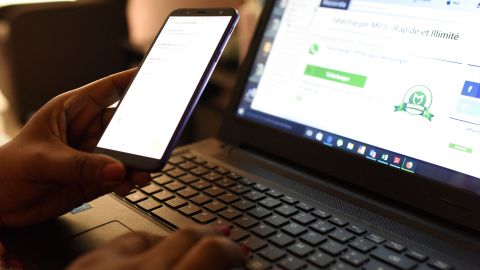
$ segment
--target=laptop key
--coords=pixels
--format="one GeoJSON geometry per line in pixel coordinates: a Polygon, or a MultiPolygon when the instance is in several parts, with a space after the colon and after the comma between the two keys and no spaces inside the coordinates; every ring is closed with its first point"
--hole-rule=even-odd
{"type": "Polygon", "coordinates": [[[344,261],[356,267],[360,266],[361,265],[366,261],[368,260],[368,257],[358,252],[354,251],[348,251],[342,255],[341,258],[344,261]]]}
{"type": "Polygon", "coordinates": [[[254,207],[255,205],[255,204],[247,200],[243,199],[233,204],[234,207],[240,210],[245,211],[254,207]]]}
{"type": "Polygon", "coordinates": [[[250,191],[250,189],[244,185],[240,184],[238,184],[234,186],[229,189],[232,192],[238,195],[241,195],[246,193],[250,191]]]}
{"type": "Polygon", "coordinates": [[[184,188],[187,187],[184,184],[179,181],[173,181],[173,182],[166,184],[167,185],[163,186],[169,190],[174,192],[184,188]]]}
{"type": "Polygon", "coordinates": [[[392,267],[380,262],[379,261],[374,259],[370,259],[368,263],[365,265],[364,265],[362,269],[367,270],[394,270],[396,269],[392,267]]]}
{"type": "Polygon", "coordinates": [[[356,237],[352,234],[343,229],[339,229],[334,231],[329,234],[329,237],[337,241],[342,243],[346,243],[356,237]]]}
{"type": "Polygon", "coordinates": [[[193,216],[193,219],[200,223],[207,224],[205,223],[209,223],[216,219],[216,217],[212,214],[206,211],[202,211],[202,212],[197,214],[193,216]]]}
{"type": "Polygon", "coordinates": [[[190,199],[192,200],[191,201],[198,205],[202,205],[211,201],[212,201],[212,198],[204,194],[199,194],[190,199]]]}
{"type": "Polygon", "coordinates": [[[299,257],[304,257],[314,251],[314,248],[302,242],[296,242],[288,247],[287,250],[293,254],[299,257]]]}
{"type": "Polygon", "coordinates": [[[329,270],[356,270],[356,268],[354,268],[349,265],[342,262],[338,262],[338,263],[330,267],[329,270]]]}
{"type": "Polygon", "coordinates": [[[287,205],[283,205],[275,209],[275,212],[285,217],[289,217],[299,212],[298,211],[296,208],[295,208],[291,206],[287,205]]]}
{"type": "Polygon", "coordinates": [[[135,192],[127,196],[126,197],[127,200],[133,203],[136,203],[141,201],[147,199],[147,195],[138,191],[135,192]]]}
{"type": "Polygon", "coordinates": [[[259,250],[266,246],[267,246],[268,243],[266,241],[259,238],[255,236],[251,236],[241,241],[240,243],[246,247],[251,251],[254,252],[259,250]]]}
{"type": "Polygon", "coordinates": [[[190,160],[195,158],[196,156],[194,154],[190,153],[187,153],[181,156],[185,159],[186,159],[190,160]]]}
{"type": "Polygon", "coordinates": [[[223,226],[225,225],[229,227],[229,228],[233,228],[233,225],[229,222],[221,218],[219,218],[215,220],[208,225],[210,225],[214,227],[214,228],[218,228],[219,226],[223,226]]]}
{"type": "Polygon", "coordinates": [[[176,178],[182,176],[186,174],[186,172],[178,168],[174,168],[176,169],[171,170],[165,173],[174,178],[176,178]]]}
{"type": "Polygon", "coordinates": [[[157,193],[153,195],[154,198],[161,201],[165,201],[174,198],[175,196],[174,194],[168,191],[164,190],[162,191],[157,193]]]}
{"type": "Polygon", "coordinates": [[[197,181],[191,184],[191,186],[198,190],[203,190],[208,188],[212,186],[212,184],[204,180],[201,180],[197,181]]]}
{"type": "Polygon", "coordinates": [[[159,219],[163,222],[169,224],[175,228],[179,229],[184,228],[195,223],[190,220],[190,219],[167,207],[161,207],[152,211],[153,216],[159,219]]]}
{"type": "Polygon", "coordinates": [[[314,210],[311,214],[316,217],[324,220],[330,217],[332,215],[330,214],[329,213],[319,209],[315,209],[317,210],[314,210]]]}
{"type": "Polygon", "coordinates": [[[210,172],[209,170],[203,167],[199,166],[195,168],[191,170],[190,169],[190,173],[192,173],[192,174],[197,176],[201,176],[208,173],[209,172],[210,172]]]}
{"type": "Polygon", "coordinates": [[[207,163],[207,161],[201,158],[197,157],[196,157],[192,159],[192,161],[198,164],[202,164],[207,163]]]}
{"type": "Polygon", "coordinates": [[[264,207],[270,209],[276,208],[277,207],[281,205],[282,203],[278,200],[271,198],[267,198],[265,199],[260,201],[259,204],[264,207]]]}
{"type": "Polygon", "coordinates": [[[258,184],[256,184],[252,186],[253,188],[254,189],[261,192],[265,192],[269,190],[269,188],[262,184],[256,183],[258,184]]]}
{"type": "Polygon", "coordinates": [[[220,212],[219,211],[219,215],[227,220],[232,220],[237,218],[241,216],[242,214],[241,212],[232,208],[228,208],[224,210],[220,212]]]}
{"type": "Polygon", "coordinates": [[[346,229],[351,232],[355,234],[360,236],[361,235],[365,234],[366,232],[366,230],[356,225],[349,225],[346,229]]]}
{"type": "Polygon", "coordinates": [[[175,165],[181,164],[181,163],[185,162],[184,158],[180,157],[173,157],[169,159],[168,162],[169,163],[175,165]]]}
{"type": "Polygon", "coordinates": [[[162,169],[162,172],[166,172],[175,168],[174,166],[170,164],[166,164],[162,169]]]}
{"type": "Polygon", "coordinates": [[[276,199],[283,197],[283,194],[275,190],[271,189],[266,193],[266,194],[276,199]]]}
{"type": "Polygon", "coordinates": [[[272,213],[268,210],[264,208],[260,207],[257,207],[248,211],[248,214],[253,216],[254,217],[258,219],[263,219],[271,215],[272,213]]]}
{"type": "Polygon", "coordinates": [[[231,229],[230,238],[234,241],[238,241],[242,240],[250,235],[249,234],[246,230],[244,230],[238,227],[234,227],[231,229]]]}
{"type": "Polygon", "coordinates": [[[405,246],[393,241],[387,241],[384,246],[392,250],[400,253],[407,249],[406,248],[405,246]]]}
{"type": "Polygon", "coordinates": [[[188,184],[193,183],[194,182],[200,179],[196,176],[189,174],[185,174],[187,175],[183,175],[177,179],[186,184],[188,184]]]}
{"type": "Polygon", "coordinates": [[[175,197],[165,202],[165,204],[175,209],[179,208],[187,204],[188,202],[181,198],[177,197],[175,197]]]}
{"type": "Polygon", "coordinates": [[[298,200],[290,196],[285,196],[281,198],[281,202],[282,201],[288,204],[293,205],[297,203],[298,201],[298,200]]]}
{"type": "Polygon", "coordinates": [[[320,249],[334,256],[336,256],[343,252],[346,248],[345,246],[337,242],[332,240],[328,240],[327,242],[323,243],[320,247],[320,249]]]}
{"type": "Polygon", "coordinates": [[[218,166],[212,163],[208,162],[201,165],[203,166],[211,170],[212,170],[218,167],[218,166]]]}
{"type": "Polygon", "coordinates": [[[213,197],[216,197],[226,192],[225,189],[221,188],[217,186],[213,186],[209,188],[204,190],[205,193],[213,197]]]}
{"type": "Polygon", "coordinates": [[[252,232],[258,236],[264,238],[268,237],[274,234],[276,231],[275,229],[267,225],[263,224],[260,224],[251,229],[251,233],[252,232]]]}
{"type": "Polygon", "coordinates": [[[240,200],[240,198],[239,196],[234,194],[230,192],[227,192],[218,197],[218,199],[225,203],[230,204],[231,204],[239,200],[240,200]]]}
{"type": "Polygon", "coordinates": [[[367,239],[377,244],[383,244],[381,243],[385,242],[385,238],[382,237],[382,236],[372,233],[364,237],[367,239]]]}
{"type": "Polygon", "coordinates": [[[255,256],[247,262],[245,266],[246,269],[249,270],[266,270],[271,268],[271,264],[268,262],[256,256],[255,256]]]}
{"type": "Polygon", "coordinates": [[[187,171],[192,169],[198,166],[198,165],[190,161],[187,161],[179,165],[180,168],[184,170],[188,170],[187,171]]]}
{"type": "Polygon", "coordinates": [[[334,217],[330,219],[329,222],[340,227],[343,227],[349,224],[349,222],[337,217],[334,217]]]}
{"type": "Polygon", "coordinates": [[[224,175],[228,173],[229,173],[229,171],[223,168],[219,167],[218,166],[215,170],[214,168],[214,171],[220,174],[224,175]]]}
{"type": "Polygon", "coordinates": [[[312,229],[323,234],[325,234],[335,229],[335,228],[332,224],[322,221],[318,221],[308,226],[312,229]]]}
{"type": "Polygon", "coordinates": [[[267,196],[257,191],[252,191],[244,195],[244,197],[251,201],[255,202],[263,199],[267,196]]]}
{"type": "Polygon", "coordinates": [[[280,232],[275,235],[270,237],[268,240],[272,243],[282,248],[287,246],[294,242],[296,240],[284,233],[280,232]]]}
{"type": "Polygon", "coordinates": [[[416,262],[402,255],[390,250],[383,247],[380,247],[372,251],[371,256],[383,262],[403,270],[406,270],[411,269],[416,266],[416,262]]]}
{"type": "Polygon", "coordinates": [[[241,183],[247,186],[251,186],[256,184],[256,183],[252,181],[247,178],[240,178],[242,179],[237,180],[241,183]]]}
{"type": "Polygon", "coordinates": [[[297,258],[293,256],[288,256],[288,257],[280,261],[279,264],[281,267],[287,270],[295,270],[303,268],[306,264],[304,261],[297,258]]]}
{"type": "Polygon", "coordinates": [[[348,246],[359,251],[365,253],[369,252],[371,250],[376,247],[376,245],[370,241],[363,239],[360,238],[353,241],[348,246]]]}
{"type": "Polygon", "coordinates": [[[298,203],[295,207],[303,211],[308,212],[313,210],[314,208],[314,207],[308,204],[301,202],[302,203],[298,203]]]}
{"type": "Polygon", "coordinates": [[[287,233],[295,237],[298,237],[303,234],[307,231],[306,227],[305,227],[293,222],[281,228],[282,231],[287,233]]]}
{"type": "Polygon", "coordinates": [[[190,198],[200,193],[196,190],[190,187],[188,187],[186,188],[181,190],[176,193],[185,198],[190,198]]]}
{"type": "Polygon", "coordinates": [[[141,189],[143,192],[149,195],[151,195],[162,190],[163,189],[159,186],[153,183],[150,183],[149,185],[142,188],[141,189]]]}
{"type": "Polygon", "coordinates": [[[174,179],[172,177],[162,174],[164,175],[158,176],[160,177],[153,178],[153,182],[154,182],[160,185],[164,185],[168,183],[173,182],[174,179]]]}
{"type": "Polygon", "coordinates": [[[222,178],[223,177],[219,174],[214,172],[209,172],[211,173],[207,173],[201,177],[210,182],[214,182],[222,178]]]}
{"type": "Polygon", "coordinates": [[[300,239],[305,242],[313,246],[316,246],[320,244],[325,241],[326,241],[326,237],[323,236],[316,232],[312,231],[311,231],[306,234],[302,235],[300,239]]]}
{"type": "Polygon", "coordinates": [[[238,180],[242,179],[242,176],[239,175],[235,173],[231,172],[227,174],[226,175],[226,176],[234,180],[238,180]]]}
{"type": "Polygon", "coordinates": [[[245,215],[245,216],[238,218],[233,222],[244,229],[248,229],[251,228],[255,226],[260,222],[254,218],[250,216],[245,215]]]}
{"type": "Polygon", "coordinates": [[[259,255],[264,258],[272,262],[274,262],[286,256],[286,252],[274,246],[270,245],[268,247],[259,252],[259,255]]]}
{"type": "Polygon", "coordinates": [[[289,220],[279,215],[274,214],[276,215],[271,216],[268,218],[264,220],[264,222],[276,228],[286,225],[289,221],[289,220]]]}
{"type": "Polygon", "coordinates": [[[316,221],[316,218],[311,215],[304,213],[300,213],[296,215],[291,219],[294,221],[300,224],[305,226],[314,221],[316,221]]]}
{"type": "Polygon", "coordinates": [[[450,270],[454,268],[449,264],[441,260],[435,260],[430,262],[427,264],[435,269],[440,270],[450,270]]]}
{"type": "Polygon", "coordinates": [[[211,211],[215,213],[220,211],[228,207],[227,206],[227,205],[219,201],[215,200],[209,203],[204,205],[204,207],[211,211]]]}
{"type": "Polygon", "coordinates": [[[136,204],[141,208],[146,211],[150,211],[157,208],[161,206],[161,204],[157,201],[150,198],[142,201],[136,204]]]}
{"type": "Polygon", "coordinates": [[[322,268],[324,268],[331,264],[335,262],[335,259],[329,255],[322,252],[316,252],[316,253],[308,257],[307,260],[310,264],[311,263],[316,266],[322,268]]]}
{"type": "Polygon", "coordinates": [[[191,216],[196,214],[202,211],[200,207],[197,206],[192,204],[187,204],[189,205],[184,206],[179,209],[179,212],[188,216],[191,216]]]}
{"type": "Polygon", "coordinates": [[[405,254],[406,256],[415,260],[419,262],[423,262],[427,260],[428,258],[428,256],[421,253],[417,251],[412,250],[408,250],[405,254]]]}

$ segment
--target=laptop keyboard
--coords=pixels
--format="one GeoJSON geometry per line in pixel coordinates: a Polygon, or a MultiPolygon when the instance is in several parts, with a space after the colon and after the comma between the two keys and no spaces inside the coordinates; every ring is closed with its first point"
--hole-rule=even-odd
{"type": "Polygon", "coordinates": [[[326,269],[337,270],[360,269],[368,270],[413,269],[426,269],[446,270],[455,268],[448,262],[431,257],[427,254],[411,249],[400,243],[390,240],[379,234],[369,231],[347,220],[331,214],[323,209],[317,208],[261,184],[248,179],[195,156],[188,154],[181,157],[172,157],[161,173],[153,175],[153,182],[148,186],[134,190],[124,199],[153,217],[176,228],[182,228],[194,223],[215,225],[228,224],[232,227],[230,238],[250,249],[252,256],[245,268],[252,270],[262,270],[277,267],[284,269],[326,269]]]}

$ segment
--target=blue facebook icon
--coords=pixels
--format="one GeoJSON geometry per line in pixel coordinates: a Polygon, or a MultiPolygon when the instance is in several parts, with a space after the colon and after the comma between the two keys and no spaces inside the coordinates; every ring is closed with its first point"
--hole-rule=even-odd
{"type": "Polygon", "coordinates": [[[480,83],[470,82],[472,81],[466,81],[463,88],[462,93],[463,96],[466,96],[476,98],[480,98],[480,83]]]}

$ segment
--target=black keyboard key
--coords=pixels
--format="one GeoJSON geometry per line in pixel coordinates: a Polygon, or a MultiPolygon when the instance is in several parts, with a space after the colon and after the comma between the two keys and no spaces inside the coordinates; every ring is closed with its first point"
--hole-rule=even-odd
{"type": "Polygon", "coordinates": [[[387,241],[384,246],[392,250],[400,253],[407,249],[406,248],[405,246],[393,241],[387,241]]]}
{"type": "Polygon", "coordinates": [[[218,199],[225,203],[230,204],[231,204],[239,200],[240,200],[240,198],[239,196],[234,194],[230,192],[227,192],[218,197],[218,199]]]}
{"type": "Polygon", "coordinates": [[[190,198],[200,193],[196,190],[190,187],[188,187],[186,188],[181,190],[176,193],[185,198],[190,198]]]}
{"type": "Polygon", "coordinates": [[[323,268],[328,267],[326,266],[330,265],[335,262],[335,259],[329,255],[322,252],[316,252],[316,253],[308,257],[307,261],[318,267],[323,268]]]}
{"type": "Polygon", "coordinates": [[[177,197],[174,198],[169,200],[165,202],[165,204],[171,207],[176,209],[181,207],[187,204],[188,202],[181,198],[177,197]]]}
{"type": "Polygon", "coordinates": [[[248,214],[253,216],[254,217],[258,219],[263,219],[271,215],[272,213],[268,210],[262,207],[257,207],[248,211],[248,214]]]}
{"type": "Polygon", "coordinates": [[[127,200],[133,203],[136,203],[141,201],[147,199],[147,195],[138,191],[135,192],[127,196],[126,197],[127,200]]]}
{"type": "Polygon", "coordinates": [[[244,195],[244,197],[251,201],[255,202],[263,199],[267,196],[262,193],[257,191],[250,191],[250,192],[244,195]]]}
{"type": "Polygon", "coordinates": [[[319,209],[316,210],[311,213],[311,214],[317,217],[317,218],[324,219],[324,220],[330,217],[332,215],[327,212],[319,209]]]}
{"type": "Polygon", "coordinates": [[[239,175],[235,173],[231,172],[229,173],[227,173],[226,176],[234,180],[238,180],[242,179],[242,176],[239,175]]]}
{"type": "Polygon", "coordinates": [[[154,216],[155,217],[159,219],[163,222],[169,224],[175,228],[181,229],[191,225],[194,224],[190,219],[167,207],[161,207],[156,209],[151,212],[154,216]]]}
{"type": "Polygon", "coordinates": [[[306,264],[304,261],[297,258],[293,256],[288,256],[288,257],[280,261],[279,264],[281,267],[287,270],[295,270],[303,268],[306,264]]]}
{"type": "Polygon", "coordinates": [[[186,159],[190,160],[195,158],[196,156],[194,154],[190,153],[187,153],[181,156],[185,159],[186,159]]]}
{"type": "Polygon", "coordinates": [[[194,176],[190,174],[186,174],[186,175],[180,177],[177,179],[186,184],[188,184],[193,183],[194,182],[200,179],[196,176],[194,176]]]}
{"type": "Polygon", "coordinates": [[[428,258],[428,256],[421,253],[417,251],[411,250],[410,250],[405,253],[406,256],[411,258],[419,262],[423,262],[427,260],[428,258]]]}
{"type": "Polygon", "coordinates": [[[235,185],[236,183],[231,179],[225,178],[223,178],[214,183],[224,188],[228,188],[235,185]]]}
{"type": "Polygon", "coordinates": [[[316,218],[309,214],[305,213],[300,213],[296,215],[291,219],[294,221],[300,224],[305,226],[317,220],[316,219],[316,218]]]}
{"type": "Polygon", "coordinates": [[[174,178],[176,178],[182,176],[186,174],[186,172],[178,168],[174,168],[176,169],[171,170],[165,173],[174,178]]]}
{"type": "Polygon", "coordinates": [[[252,187],[258,191],[263,192],[265,192],[269,190],[269,188],[262,184],[258,184],[260,183],[253,185],[252,187]]]}
{"type": "Polygon", "coordinates": [[[293,223],[293,222],[281,228],[282,231],[287,233],[295,237],[298,237],[305,233],[307,230],[307,228],[296,223],[293,223]]]}
{"type": "Polygon", "coordinates": [[[263,224],[260,224],[251,229],[251,233],[252,232],[258,236],[264,238],[268,237],[272,235],[276,232],[275,229],[267,225],[263,224]]]}
{"type": "Polygon", "coordinates": [[[308,226],[312,229],[323,234],[325,234],[335,229],[335,227],[331,224],[324,221],[318,221],[308,226]]]}
{"type": "Polygon", "coordinates": [[[366,253],[376,247],[376,245],[370,241],[360,238],[353,241],[349,244],[350,247],[355,249],[361,252],[366,253]]]}
{"type": "Polygon", "coordinates": [[[160,177],[154,178],[153,177],[153,182],[158,183],[156,184],[162,185],[172,182],[174,179],[172,177],[165,175],[161,175],[160,177]]]}
{"type": "Polygon", "coordinates": [[[223,168],[219,167],[217,167],[214,171],[220,174],[224,175],[228,173],[229,173],[229,171],[223,168]]]}
{"type": "Polygon", "coordinates": [[[174,166],[170,164],[166,164],[162,169],[162,172],[166,172],[175,168],[174,166]]]}
{"type": "Polygon", "coordinates": [[[174,198],[175,196],[174,194],[168,191],[164,190],[162,191],[157,193],[153,195],[154,198],[161,201],[165,201],[174,198]]]}
{"type": "Polygon", "coordinates": [[[275,214],[264,220],[264,222],[276,228],[286,225],[289,221],[289,220],[279,215],[277,215],[275,214]]]}
{"type": "Polygon", "coordinates": [[[150,183],[150,184],[140,189],[145,193],[151,195],[158,192],[162,190],[163,189],[159,186],[153,183],[150,183]]]}
{"type": "Polygon", "coordinates": [[[201,176],[208,173],[209,171],[209,170],[203,167],[199,166],[195,168],[191,170],[190,169],[190,173],[192,173],[192,174],[197,176],[201,176]]]}
{"type": "Polygon", "coordinates": [[[365,265],[363,267],[364,270],[395,270],[395,268],[389,266],[374,259],[370,259],[368,263],[365,265]]]}
{"type": "Polygon", "coordinates": [[[330,267],[329,270],[356,270],[356,268],[352,267],[349,265],[342,262],[338,262],[338,263],[330,267]]]}
{"type": "Polygon", "coordinates": [[[301,210],[307,212],[311,211],[315,208],[314,207],[308,204],[301,202],[302,203],[298,203],[295,207],[296,207],[301,210]]]}
{"type": "Polygon", "coordinates": [[[198,205],[202,205],[211,201],[212,201],[212,198],[204,194],[199,194],[190,199],[192,200],[191,201],[198,205]]]}
{"type": "Polygon", "coordinates": [[[216,219],[216,217],[212,214],[206,211],[203,211],[193,216],[193,219],[200,223],[207,224],[205,223],[209,223],[216,219]]]}
{"type": "Polygon", "coordinates": [[[198,190],[203,190],[208,188],[212,186],[212,184],[204,180],[201,180],[197,181],[191,184],[191,186],[198,190]]]}
{"type": "Polygon", "coordinates": [[[241,216],[242,214],[241,212],[235,209],[231,208],[227,208],[219,213],[219,217],[220,216],[227,220],[232,220],[237,218],[241,216]]]}
{"type": "Polygon", "coordinates": [[[266,192],[266,194],[276,199],[283,197],[283,194],[275,190],[271,189],[270,190],[266,192]]]}
{"type": "Polygon", "coordinates": [[[238,201],[232,205],[236,208],[243,211],[246,211],[254,207],[255,205],[255,204],[247,200],[241,199],[243,200],[238,201]]]}
{"type": "Polygon", "coordinates": [[[366,230],[356,225],[349,225],[346,229],[351,232],[355,234],[360,236],[361,235],[365,234],[366,232],[366,230]]]}
{"type": "Polygon", "coordinates": [[[219,201],[215,200],[209,203],[204,205],[204,207],[211,211],[215,213],[220,211],[226,208],[228,206],[223,203],[219,201]]]}
{"type": "Polygon", "coordinates": [[[260,222],[254,218],[250,216],[245,215],[245,216],[239,218],[234,221],[234,223],[241,227],[245,229],[247,229],[251,228],[255,226],[260,222]]]}
{"type": "Polygon", "coordinates": [[[220,226],[229,226],[227,227],[231,228],[233,227],[232,223],[229,222],[221,218],[219,218],[215,220],[208,225],[215,227],[213,228],[218,228],[220,226]]]}
{"type": "Polygon", "coordinates": [[[330,219],[329,222],[337,226],[342,227],[343,227],[349,224],[349,222],[340,218],[336,217],[334,217],[330,219]]]}
{"type": "Polygon", "coordinates": [[[346,243],[355,238],[355,236],[347,231],[343,229],[339,229],[334,231],[329,234],[329,237],[337,241],[342,243],[346,243]]]}
{"type": "Polygon", "coordinates": [[[184,158],[180,157],[173,157],[169,159],[168,162],[169,163],[175,165],[181,164],[181,163],[185,162],[184,158]]]}
{"type": "Polygon", "coordinates": [[[150,198],[142,201],[136,204],[141,208],[146,211],[150,211],[155,209],[161,206],[161,204],[157,201],[150,198]]]}
{"type": "Polygon", "coordinates": [[[240,184],[238,184],[234,186],[229,189],[232,192],[238,195],[241,195],[246,193],[250,191],[250,189],[244,185],[240,184]]]}
{"type": "Polygon", "coordinates": [[[289,217],[294,215],[299,212],[298,211],[297,209],[291,206],[287,205],[283,205],[275,209],[275,212],[285,217],[289,217]]]}
{"type": "Polygon", "coordinates": [[[375,258],[388,264],[403,270],[406,270],[411,269],[416,266],[416,262],[402,255],[390,250],[383,247],[379,247],[372,252],[371,255],[375,258]]]}
{"type": "Polygon", "coordinates": [[[234,241],[239,241],[249,236],[249,234],[247,231],[237,227],[233,227],[231,230],[230,234],[230,238],[234,241]]]}
{"type": "Polygon", "coordinates": [[[179,209],[179,213],[180,212],[188,216],[191,216],[196,214],[202,211],[200,207],[197,206],[192,204],[187,204],[189,205],[184,206],[179,209]]]}
{"type": "Polygon", "coordinates": [[[334,256],[336,256],[343,252],[347,248],[342,244],[332,240],[328,240],[327,242],[323,243],[320,247],[320,249],[334,256]]]}
{"type": "Polygon", "coordinates": [[[208,162],[201,165],[203,166],[211,170],[212,170],[218,167],[218,166],[212,163],[208,162]]]}
{"type": "Polygon", "coordinates": [[[379,235],[372,233],[364,237],[367,239],[377,244],[383,244],[381,243],[385,242],[385,238],[379,235]]]}
{"type": "Polygon", "coordinates": [[[264,258],[272,262],[274,262],[282,258],[286,255],[286,252],[274,246],[270,245],[269,246],[261,251],[260,251],[259,255],[264,258]]]}
{"type": "Polygon", "coordinates": [[[185,185],[178,181],[174,181],[174,182],[169,183],[164,186],[166,188],[169,190],[174,192],[179,190],[185,188],[185,185]]]}
{"type": "Polygon", "coordinates": [[[300,239],[305,242],[313,246],[316,246],[320,244],[325,241],[326,241],[326,237],[325,237],[318,233],[313,231],[311,231],[307,233],[303,235],[302,235],[300,239]]]}
{"type": "Polygon", "coordinates": [[[441,260],[435,260],[430,262],[427,264],[435,269],[440,270],[450,270],[454,268],[449,264],[441,260]]]}
{"type": "Polygon", "coordinates": [[[201,158],[197,157],[196,156],[193,160],[192,158],[192,161],[198,164],[203,164],[207,163],[207,161],[201,158]]]}
{"type": "Polygon", "coordinates": [[[251,236],[241,241],[240,243],[246,247],[251,251],[254,252],[259,250],[267,246],[268,243],[266,241],[259,238],[255,236],[251,236]]]}
{"type": "Polygon", "coordinates": [[[295,239],[291,237],[284,233],[282,233],[280,232],[275,235],[270,237],[268,240],[272,243],[282,248],[285,247],[289,245],[295,241],[295,239]]]}
{"type": "Polygon", "coordinates": [[[298,201],[298,200],[290,196],[285,196],[281,198],[281,202],[282,201],[288,204],[293,205],[297,203],[298,201]]]}
{"type": "Polygon", "coordinates": [[[276,208],[277,207],[281,205],[282,203],[278,200],[271,198],[267,198],[265,199],[260,201],[259,204],[264,207],[270,209],[276,208]]]}
{"type": "Polygon", "coordinates": [[[247,262],[245,266],[246,269],[249,270],[266,270],[271,268],[271,264],[268,262],[256,256],[255,256],[247,262]]]}
{"type": "Polygon", "coordinates": [[[368,260],[368,257],[356,251],[348,251],[342,255],[341,258],[344,261],[354,266],[358,267],[368,260]]]}
{"type": "Polygon", "coordinates": [[[222,178],[223,177],[219,174],[214,172],[210,172],[206,174],[201,177],[210,182],[214,182],[222,178]]]}
{"type": "Polygon", "coordinates": [[[194,163],[190,161],[187,161],[179,165],[180,168],[184,170],[188,170],[187,171],[192,169],[198,166],[194,163]]]}
{"type": "Polygon", "coordinates": [[[204,190],[205,193],[213,197],[216,197],[226,192],[225,189],[221,188],[217,186],[213,186],[209,188],[204,190]]]}
{"type": "Polygon", "coordinates": [[[237,181],[247,186],[251,186],[256,184],[256,183],[246,178],[241,178],[243,179],[240,179],[237,181]]]}
{"type": "Polygon", "coordinates": [[[312,247],[302,242],[296,242],[288,247],[287,250],[293,254],[299,257],[304,257],[313,252],[315,250],[312,247]]]}

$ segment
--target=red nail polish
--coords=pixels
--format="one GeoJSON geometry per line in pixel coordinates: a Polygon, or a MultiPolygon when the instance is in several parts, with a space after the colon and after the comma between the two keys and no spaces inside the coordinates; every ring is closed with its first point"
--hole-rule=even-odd
{"type": "Polygon", "coordinates": [[[230,226],[225,224],[224,224],[217,226],[217,230],[220,231],[223,235],[228,236],[230,235],[231,231],[230,226]]]}

